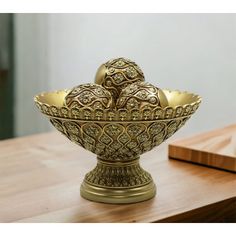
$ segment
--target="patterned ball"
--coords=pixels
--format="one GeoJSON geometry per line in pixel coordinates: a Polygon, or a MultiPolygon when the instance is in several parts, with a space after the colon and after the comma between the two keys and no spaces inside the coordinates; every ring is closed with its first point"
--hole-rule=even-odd
{"type": "Polygon", "coordinates": [[[111,93],[101,86],[101,85],[89,83],[87,84],[83,84],[75,87],[66,95],[64,104],[71,109],[72,108],[83,108],[85,107],[95,109],[100,109],[113,108],[114,106],[114,102],[111,93]]]}
{"type": "Polygon", "coordinates": [[[144,74],[136,63],[124,58],[118,58],[109,61],[101,65],[98,69],[95,78],[95,83],[101,85],[105,88],[110,91],[115,101],[117,100],[120,94],[121,90],[127,86],[128,85],[138,81],[144,81],[144,74]]]}
{"type": "Polygon", "coordinates": [[[168,101],[163,91],[149,83],[145,82],[137,82],[127,86],[127,87],[123,89],[117,101],[116,105],[118,109],[123,108],[130,110],[133,109],[137,109],[150,108],[152,109],[159,106],[160,107],[164,108],[164,107],[168,106],[168,101]]]}

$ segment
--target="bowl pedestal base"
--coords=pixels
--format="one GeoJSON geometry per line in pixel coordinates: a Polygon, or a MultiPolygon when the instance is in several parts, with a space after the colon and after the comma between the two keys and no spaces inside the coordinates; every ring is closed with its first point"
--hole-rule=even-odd
{"type": "Polygon", "coordinates": [[[98,162],[96,167],[86,175],[80,189],[81,195],[84,198],[92,201],[99,202],[115,204],[119,204],[134,203],[144,201],[150,199],[154,197],[156,193],[156,188],[154,183],[150,174],[143,169],[141,167],[139,163],[139,157],[138,157],[131,161],[119,162],[106,161],[102,160],[98,157],[98,162]]]}

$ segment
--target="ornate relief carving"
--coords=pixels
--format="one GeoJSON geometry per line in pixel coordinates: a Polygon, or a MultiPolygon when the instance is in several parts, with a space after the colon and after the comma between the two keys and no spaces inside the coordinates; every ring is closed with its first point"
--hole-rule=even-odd
{"type": "Polygon", "coordinates": [[[98,162],[97,166],[85,176],[85,181],[89,183],[90,184],[100,187],[112,187],[119,188],[136,187],[147,184],[152,181],[151,175],[140,167],[141,166],[137,163],[125,166],[113,166],[107,165],[104,163],[98,162]]]}
{"type": "Polygon", "coordinates": [[[144,74],[136,63],[124,58],[119,58],[108,61],[104,64],[98,69],[95,81],[97,84],[101,84],[102,86],[111,92],[113,97],[116,101],[122,89],[124,88],[129,84],[139,81],[144,81],[144,74]]]}

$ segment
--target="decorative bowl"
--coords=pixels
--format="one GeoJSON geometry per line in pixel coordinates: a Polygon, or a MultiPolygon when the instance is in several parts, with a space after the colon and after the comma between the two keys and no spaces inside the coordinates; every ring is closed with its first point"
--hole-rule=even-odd
{"type": "Polygon", "coordinates": [[[121,204],[126,203],[132,203],[147,200],[155,196],[156,188],[151,175],[140,166],[139,161],[140,155],[152,149],[160,144],[174,134],[177,130],[181,128],[185,123],[198,108],[202,99],[197,95],[187,92],[163,90],[168,100],[169,106],[164,108],[158,107],[154,109],[131,110],[121,109],[117,110],[111,109],[73,108],[70,109],[64,105],[64,98],[71,90],[62,90],[53,92],[38,94],[34,99],[37,106],[41,112],[47,116],[54,127],[73,142],[97,155],[97,164],[95,168],[87,173],[81,186],[81,196],[87,199],[98,202],[121,204]]]}

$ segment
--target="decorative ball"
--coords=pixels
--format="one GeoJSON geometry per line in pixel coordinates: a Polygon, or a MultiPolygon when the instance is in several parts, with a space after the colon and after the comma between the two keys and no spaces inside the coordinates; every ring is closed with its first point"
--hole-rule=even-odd
{"type": "Polygon", "coordinates": [[[113,108],[114,106],[114,101],[110,92],[100,85],[96,84],[89,83],[87,84],[83,84],[75,87],[66,95],[64,104],[71,109],[72,108],[83,108],[85,107],[95,109],[100,109],[113,108]]]}
{"type": "Polygon", "coordinates": [[[128,85],[138,81],[144,81],[144,74],[136,63],[128,59],[122,58],[118,58],[109,61],[101,65],[98,69],[95,78],[95,83],[101,85],[105,88],[110,91],[115,101],[117,100],[120,94],[121,90],[127,86],[128,85]]]}
{"type": "Polygon", "coordinates": [[[133,109],[154,108],[159,106],[163,108],[167,106],[168,106],[168,101],[163,91],[149,83],[145,82],[137,82],[127,86],[127,87],[123,89],[117,101],[116,105],[118,109],[123,108],[130,110],[133,109]]]}

